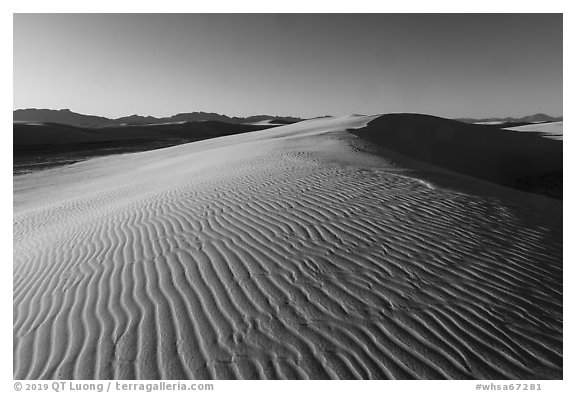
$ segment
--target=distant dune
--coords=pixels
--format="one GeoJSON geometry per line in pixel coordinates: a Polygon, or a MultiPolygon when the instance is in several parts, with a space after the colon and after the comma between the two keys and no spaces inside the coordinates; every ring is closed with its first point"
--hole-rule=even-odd
{"type": "Polygon", "coordinates": [[[510,130],[522,132],[533,132],[538,133],[542,136],[546,138],[559,140],[563,140],[563,122],[553,122],[549,123],[535,124],[506,128],[510,130]]]}
{"type": "Polygon", "coordinates": [[[420,115],[326,117],[274,128],[200,141],[158,150],[97,158],[71,165],[14,177],[13,373],[15,379],[134,379],[284,378],[293,379],[563,379],[562,300],[562,201],[501,186],[516,173],[539,170],[524,159],[527,154],[542,158],[543,168],[556,170],[558,142],[527,133],[487,129],[420,115]]]}
{"type": "Polygon", "coordinates": [[[282,125],[293,124],[294,122],[288,120],[278,119],[269,119],[265,120],[262,120],[255,122],[249,124],[256,125],[282,125]]]}
{"type": "Polygon", "coordinates": [[[462,122],[478,124],[484,123],[485,124],[489,124],[522,123],[556,122],[564,120],[562,116],[550,116],[546,114],[539,113],[539,114],[530,115],[521,117],[501,117],[503,118],[496,117],[479,119],[471,118],[464,118],[454,119],[462,122]]]}

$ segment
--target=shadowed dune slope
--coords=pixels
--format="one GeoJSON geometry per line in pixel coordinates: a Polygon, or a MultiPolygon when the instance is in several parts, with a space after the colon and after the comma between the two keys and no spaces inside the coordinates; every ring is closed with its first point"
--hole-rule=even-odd
{"type": "Polygon", "coordinates": [[[154,151],[105,157],[14,178],[13,371],[15,379],[61,378],[178,379],[286,378],[291,379],[437,379],[452,378],[535,379],[562,378],[562,205],[559,201],[484,184],[484,196],[457,192],[419,178],[416,171],[360,149],[367,143],[345,130],[362,128],[376,117],[352,116],[311,120],[267,130],[196,142],[154,151]]]}
{"type": "Polygon", "coordinates": [[[561,141],[544,139],[535,134],[510,131],[487,126],[468,124],[432,116],[416,114],[388,114],[375,119],[364,129],[353,131],[356,135],[412,158],[454,171],[509,187],[541,193],[545,193],[542,189],[546,187],[555,189],[550,196],[561,199],[561,189],[563,165],[563,146],[561,141]],[[552,178],[554,184],[549,184],[552,178]]]}
{"type": "Polygon", "coordinates": [[[105,133],[98,134],[97,130],[86,129],[78,127],[60,124],[44,123],[13,123],[13,146],[15,151],[22,150],[33,146],[42,145],[56,145],[82,143],[92,142],[115,141],[123,139],[120,135],[108,135],[105,133]]]}
{"type": "Polygon", "coordinates": [[[213,121],[187,122],[160,124],[120,126],[90,127],[76,127],[62,124],[42,123],[14,123],[13,128],[14,152],[13,168],[15,174],[19,174],[42,169],[69,164],[87,159],[91,157],[135,152],[161,148],[211,138],[242,133],[269,128],[274,125],[255,125],[233,124],[213,121]]]}
{"type": "Polygon", "coordinates": [[[159,141],[174,138],[196,140],[200,138],[215,137],[260,130],[268,127],[264,126],[226,123],[217,121],[207,121],[203,122],[189,122],[162,124],[122,126],[88,127],[78,127],[64,124],[46,123],[29,124],[25,123],[13,123],[13,137],[15,151],[39,145],[62,145],[95,142],[137,141],[143,139],[159,141]]]}

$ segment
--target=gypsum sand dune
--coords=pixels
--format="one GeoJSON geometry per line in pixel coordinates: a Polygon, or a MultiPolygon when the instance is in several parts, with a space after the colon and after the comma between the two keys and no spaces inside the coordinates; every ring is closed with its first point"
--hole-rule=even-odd
{"type": "MultiPolygon", "coordinates": [[[[344,130],[363,127],[376,117],[357,116],[313,120],[269,130],[214,139],[153,151],[94,159],[64,167],[14,178],[14,379],[82,378],[151,379],[265,378],[532,379],[562,379],[562,202],[481,182],[482,195],[468,194],[420,179],[417,172],[378,155],[365,152],[366,142],[344,130]]],[[[464,183],[475,180],[444,174],[464,183]]]]}
{"type": "Polygon", "coordinates": [[[269,128],[273,125],[258,125],[234,124],[215,121],[205,121],[201,122],[184,122],[165,124],[127,125],[102,126],[98,127],[82,127],[49,123],[31,123],[13,122],[13,148],[14,152],[13,163],[13,171],[15,175],[73,163],[94,157],[150,150],[211,138],[242,133],[269,128]]]}
{"type": "Polygon", "coordinates": [[[51,123],[26,123],[14,122],[13,127],[14,147],[16,151],[23,150],[30,148],[54,145],[61,146],[85,143],[94,143],[134,141],[147,140],[159,141],[171,139],[190,139],[216,137],[243,133],[268,128],[267,124],[236,124],[217,121],[211,121],[193,122],[187,122],[131,125],[118,125],[94,127],[83,127],[51,123]]]}
{"type": "Polygon", "coordinates": [[[387,149],[383,154],[400,153],[427,165],[432,164],[446,169],[508,187],[544,195],[562,200],[563,166],[563,144],[561,140],[544,139],[533,133],[519,133],[514,131],[487,126],[463,123],[433,116],[417,114],[388,114],[371,121],[366,128],[352,132],[364,139],[387,149]]]}
{"type": "Polygon", "coordinates": [[[563,140],[563,121],[558,122],[540,123],[506,128],[509,130],[523,132],[533,132],[538,133],[542,136],[546,138],[558,140],[563,140]]]}

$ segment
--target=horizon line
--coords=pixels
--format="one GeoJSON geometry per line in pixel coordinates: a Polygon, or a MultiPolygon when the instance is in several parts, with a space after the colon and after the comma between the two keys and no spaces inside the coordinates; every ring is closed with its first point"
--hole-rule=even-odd
{"type": "MultiPolygon", "coordinates": [[[[158,120],[172,117],[183,114],[201,113],[210,114],[215,114],[232,118],[246,118],[260,116],[268,116],[280,118],[285,118],[290,117],[304,120],[322,117],[334,117],[358,114],[358,112],[353,112],[345,114],[327,114],[308,117],[302,117],[293,114],[289,115],[281,115],[262,113],[242,116],[236,115],[231,115],[219,112],[209,112],[201,110],[197,110],[189,112],[180,112],[165,116],[142,115],[137,113],[116,117],[110,117],[105,115],[89,114],[75,111],[69,108],[63,108],[59,109],[47,108],[30,107],[26,108],[21,108],[13,109],[13,112],[28,110],[47,110],[59,112],[60,111],[66,111],[85,116],[101,117],[110,120],[116,120],[124,118],[137,116],[138,117],[146,118],[150,117],[158,120]]],[[[563,113],[557,114],[552,114],[544,112],[536,112],[523,115],[504,115],[500,116],[496,115],[478,117],[476,116],[470,116],[446,117],[442,115],[420,112],[412,112],[406,111],[400,112],[397,111],[393,112],[385,112],[363,115],[378,115],[398,113],[405,113],[422,114],[452,119],[478,119],[476,120],[486,119],[521,118],[538,115],[543,115],[556,118],[563,117],[563,113]]]]}

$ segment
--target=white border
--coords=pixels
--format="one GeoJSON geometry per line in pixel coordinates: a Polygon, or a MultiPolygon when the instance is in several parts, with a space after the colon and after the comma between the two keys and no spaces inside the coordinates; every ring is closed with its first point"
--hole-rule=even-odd
{"type": "MultiPolygon", "coordinates": [[[[12,60],[12,19],[12,14],[16,12],[84,12],[162,13],[175,12],[223,12],[232,13],[261,12],[372,13],[376,12],[395,13],[413,12],[426,13],[452,13],[456,12],[481,13],[534,13],[564,13],[564,70],[575,70],[572,37],[576,36],[574,29],[573,7],[569,1],[520,1],[486,0],[476,2],[433,0],[411,0],[391,3],[357,0],[346,2],[315,2],[303,0],[296,0],[285,2],[271,2],[247,0],[237,1],[232,0],[197,3],[167,0],[150,2],[107,0],[87,2],[66,0],[11,1],[2,5],[1,34],[3,53],[2,60],[4,88],[2,92],[4,136],[7,140],[2,146],[2,218],[2,269],[0,273],[2,293],[0,302],[5,320],[1,325],[1,347],[6,349],[1,359],[0,390],[13,392],[12,367],[12,320],[11,316],[12,302],[12,189],[7,185],[12,184],[12,132],[8,129],[12,115],[12,60]]],[[[364,392],[471,392],[475,388],[476,381],[338,381],[299,382],[295,381],[213,381],[217,392],[247,391],[284,393],[295,390],[308,391],[327,389],[338,392],[346,392],[359,389],[364,392]]],[[[574,185],[570,175],[574,169],[571,129],[564,134],[565,152],[564,163],[566,171],[564,203],[565,207],[564,224],[565,228],[564,277],[565,284],[564,331],[564,381],[540,381],[545,392],[576,392],[574,353],[574,291],[571,284],[574,277],[576,257],[569,229],[574,217],[574,210],[571,205],[574,185]]],[[[570,72],[564,72],[564,103],[566,108],[573,108],[573,78],[570,72]]],[[[571,113],[563,111],[569,129],[571,124],[571,113]]]]}

